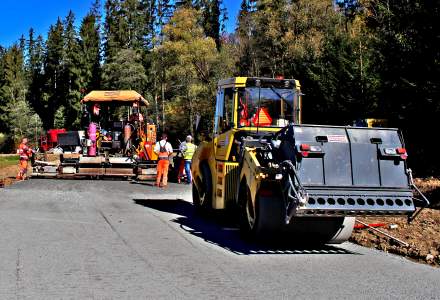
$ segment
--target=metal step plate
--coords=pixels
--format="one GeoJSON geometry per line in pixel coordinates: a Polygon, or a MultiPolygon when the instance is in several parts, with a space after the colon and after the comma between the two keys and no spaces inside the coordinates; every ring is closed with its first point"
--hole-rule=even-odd
{"type": "Polygon", "coordinates": [[[332,215],[337,216],[382,216],[405,215],[411,214],[416,210],[412,198],[407,196],[397,197],[394,195],[382,195],[378,196],[366,195],[329,195],[327,196],[310,194],[307,202],[304,206],[298,207],[296,214],[298,216],[302,215],[307,216],[328,216],[332,215]]]}

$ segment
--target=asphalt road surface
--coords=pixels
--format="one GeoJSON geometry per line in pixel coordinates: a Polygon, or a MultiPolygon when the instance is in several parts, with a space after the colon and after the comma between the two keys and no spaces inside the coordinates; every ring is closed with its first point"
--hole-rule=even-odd
{"type": "Polygon", "coordinates": [[[61,180],[31,179],[0,190],[0,299],[260,299],[320,299],[335,298],[440,299],[440,269],[415,263],[396,256],[368,249],[348,243],[339,246],[301,247],[280,243],[261,245],[243,241],[231,223],[220,219],[206,220],[193,214],[189,185],[171,185],[166,191],[149,185],[119,181],[61,180]]]}

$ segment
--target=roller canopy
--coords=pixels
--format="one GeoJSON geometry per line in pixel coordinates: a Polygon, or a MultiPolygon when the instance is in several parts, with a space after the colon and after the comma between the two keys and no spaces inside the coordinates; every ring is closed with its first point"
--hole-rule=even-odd
{"type": "Polygon", "coordinates": [[[102,103],[109,102],[125,102],[130,103],[139,101],[146,106],[148,106],[148,101],[135,91],[131,90],[121,90],[119,91],[92,91],[85,96],[82,100],[83,103],[90,102],[99,102],[97,103],[104,102],[102,103]]]}

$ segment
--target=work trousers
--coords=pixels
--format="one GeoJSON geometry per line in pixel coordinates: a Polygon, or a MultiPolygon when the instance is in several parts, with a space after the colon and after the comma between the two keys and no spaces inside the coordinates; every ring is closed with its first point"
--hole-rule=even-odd
{"type": "Polygon", "coordinates": [[[184,175],[184,161],[182,158],[179,162],[178,175],[178,182],[179,184],[181,179],[184,175]]]}
{"type": "Polygon", "coordinates": [[[26,176],[28,165],[28,161],[24,159],[20,159],[19,162],[19,172],[17,176],[17,179],[24,179],[26,176]]]}
{"type": "Polygon", "coordinates": [[[187,182],[190,183],[191,183],[192,178],[191,171],[191,160],[185,160],[184,167],[185,165],[185,170],[187,178],[187,182]]]}
{"type": "Polygon", "coordinates": [[[160,185],[161,179],[162,177],[162,185],[165,186],[167,185],[168,175],[169,164],[169,160],[167,159],[160,159],[158,162],[157,168],[157,172],[156,185],[160,185]]]}

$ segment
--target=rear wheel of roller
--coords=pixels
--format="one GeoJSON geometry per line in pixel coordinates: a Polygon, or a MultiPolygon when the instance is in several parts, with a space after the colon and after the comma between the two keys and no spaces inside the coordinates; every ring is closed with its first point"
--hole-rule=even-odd
{"type": "Polygon", "coordinates": [[[339,244],[347,241],[350,237],[354,227],[355,217],[294,217],[286,228],[290,236],[294,237],[294,239],[310,243],[325,244],[339,244]]]}

